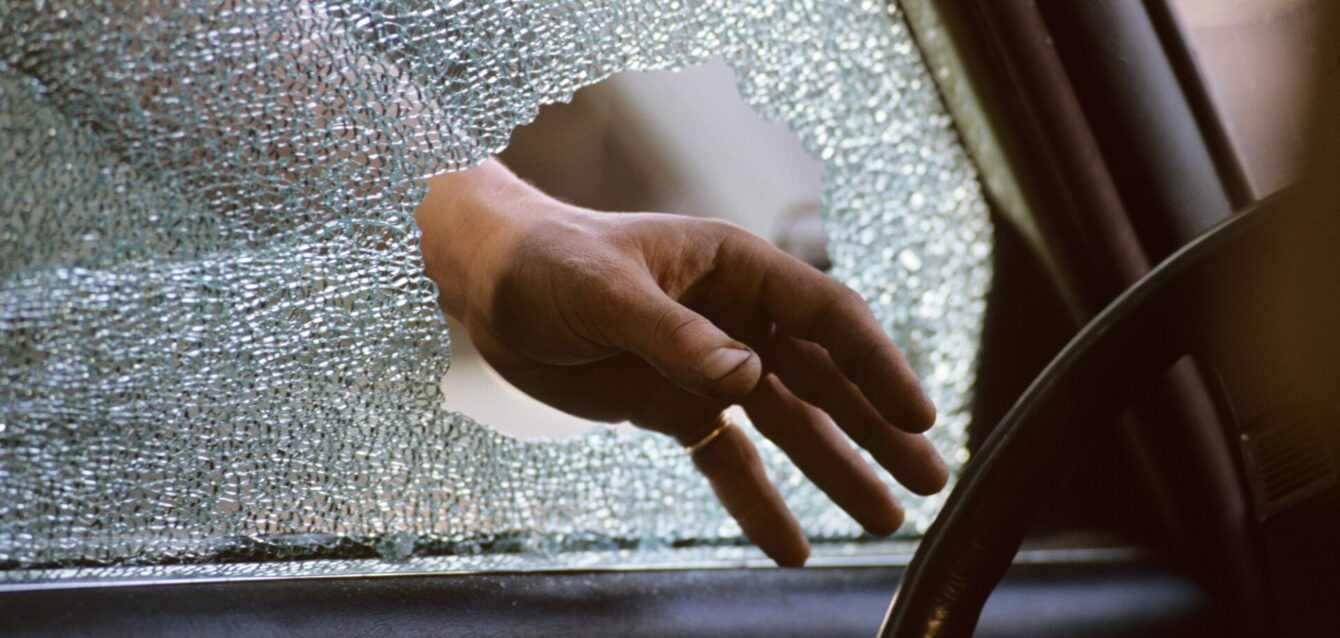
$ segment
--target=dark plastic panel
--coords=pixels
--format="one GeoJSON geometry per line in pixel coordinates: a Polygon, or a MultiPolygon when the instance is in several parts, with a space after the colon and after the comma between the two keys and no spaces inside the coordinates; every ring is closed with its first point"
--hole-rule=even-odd
{"type": "MultiPolygon", "coordinates": [[[[162,585],[0,593],[0,634],[55,636],[286,636],[633,636],[656,637],[707,636],[738,638],[742,636],[873,636],[902,570],[888,567],[857,568],[755,569],[419,576],[162,585]]],[[[1207,598],[1190,580],[1147,564],[1087,564],[1083,562],[1019,566],[1012,570],[987,606],[978,633],[983,636],[1118,636],[1201,635],[1212,627],[1207,598]]]]}

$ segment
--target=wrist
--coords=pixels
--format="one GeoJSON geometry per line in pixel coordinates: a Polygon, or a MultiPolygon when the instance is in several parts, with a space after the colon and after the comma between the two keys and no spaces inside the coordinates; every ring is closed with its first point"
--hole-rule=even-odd
{"type": "Polygon", "coordinates": [[[415,211],[415,218],[421,231],[421,246],[427,275],[439,286],[439,304],[447,314],[465,322],[469,306],[489,296],[487,289],[500,262],[513,252],[512,248],[550,202],[545,195],[518,178],[497,160],[491,158],[481,165],[465,171],[440,174],[427,179],[428,194],[415,211]]]}

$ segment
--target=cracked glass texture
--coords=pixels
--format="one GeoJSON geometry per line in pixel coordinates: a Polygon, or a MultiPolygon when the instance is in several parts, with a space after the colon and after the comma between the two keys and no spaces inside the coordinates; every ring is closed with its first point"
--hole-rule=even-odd
{"type": "MultiPolygon", "coordinates": [[[[931,436],[954,470],[961,464],[990,265],[991,229],[977,178],[897,5],[870,1],[568,2],[458,2],[414,0],[204,2],[0,2],[0,567],[12,582],[56,567],[102,573],[110,566],[448,556],[486,570],[496,554],[529,555],[556,566],[585,551],[737,546],[745,541],[680,448],[665,436],[600,429],[568,441],[516,441],[442,405],[438,383],[449,366],[450,344],[431,283],[423,275],[413,214],[426,175],[478,165],[547,104],[621,70],[675,69],[720,55],[736,72],[741,96],[765,118],[784,122],[826,166],[822,200],[836,277],[860,291],[917,370],[941,417],[931,436]]],[[[861,529],[806,481],[774,446],[760,444],[769,472],[812,539],[839,541],[861,538],[861,529]]],[[[944,495],[920,498],[894,487],[909,511],[904,536],[924,531],[944,495]]],[[[321,560],[296,571],[321,574],[321,560]]]]}

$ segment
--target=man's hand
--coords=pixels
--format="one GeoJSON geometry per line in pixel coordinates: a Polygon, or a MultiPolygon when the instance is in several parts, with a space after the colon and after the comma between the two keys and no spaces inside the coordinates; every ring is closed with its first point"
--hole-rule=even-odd
{"type": "MultiPolygon", "coordinates": [[[[465,324],[478,351],[511,383],[539,400],[575,415],[599,421],[629,421],[692,445],[717,428],[722,410],[739,403],[762,433],[777,444],[817,486],[873,534],[891,534],[903,522],[902,508],[841,434],[839,428],[912,491],[925,494],[941,490],[948,476],[944,465],[923,435],[936,416],[912,371],[856,293],[758,237],[725,222],[671,215],[598,213],[559,203],[520,181],[494,159],[477,169],[431,178],[429,195],[416,211],[428,274],[439,284],[443,308],[465,324]]],[[[781,565],[801,565],[808,557],[808,542],[765,474],[755,448],[740,429],[728,428],[692,458],[745,534],[781,565]]]]}

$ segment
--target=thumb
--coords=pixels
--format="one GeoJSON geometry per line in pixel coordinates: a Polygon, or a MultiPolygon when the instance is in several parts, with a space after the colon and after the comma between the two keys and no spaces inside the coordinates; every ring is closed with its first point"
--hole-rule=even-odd
{"type": "Polygon", "coordinates": [[[656,286],[648,285],[629,290],[606,333],[615,346],[638,355],[670,381],[690,392],[711,399],[734,403],[748,395],[758,383],[762,374],[762,364],[758,355],[746,345],[733,339],[706,318],[674,301],[656,286]]]}

